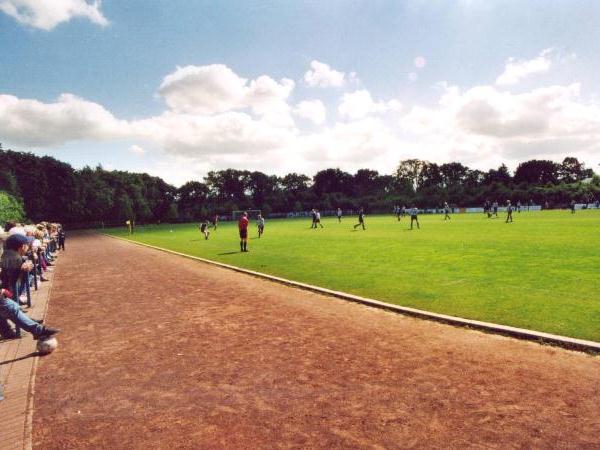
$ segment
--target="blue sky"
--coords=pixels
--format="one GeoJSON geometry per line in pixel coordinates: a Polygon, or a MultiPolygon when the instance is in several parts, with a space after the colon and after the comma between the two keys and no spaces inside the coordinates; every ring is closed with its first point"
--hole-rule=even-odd
{"type": "Polygon", "coordinates": [[[597,75],[600,71],[600,1],[485,1],[481,0],[341,1],[168,1],[0,0],[0,140],[4,147],[51,155],[77,166],[101,164],[108,168],[150,172],[176,184],[203,177],[208,170],[232,167],[282,174],[293,171],[309,174],[326,167],[338,167],[351,172],[366,166],[389,174],[400,159],[417,157],[439,162],[455,160],[484,170],[504,162],[511,167],[528,158],[546,158],[558,161],[571,154],[597,170],[600,162],[600,101],[597,75]]]}

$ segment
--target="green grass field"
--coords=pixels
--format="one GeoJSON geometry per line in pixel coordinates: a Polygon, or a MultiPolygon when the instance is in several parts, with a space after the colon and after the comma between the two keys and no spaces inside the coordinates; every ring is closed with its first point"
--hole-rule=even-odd
{"type": "MultiPolygon", "coordinates": [[[[333,218],[323,219],[324,229],[311,230],[309,219],[267,220],[264,237],[258,240],[254,222],[250,229],[249,253],[240,253],[236,223],[221,223],[206,242],[195,224],[138,227],[132,239],[157,246],[274,275],[401,305],[467,318],[526,328],[596,341],[600,341],[600,210],[580,211],[573,215],[566,211],[515,213],[515,223],[505,225],[503,213],[498,219],[486,219],[483,214],[456,214],[446,223],[441,215],[420,215],[421,230],[409,231],[407,217],[398,223],[393,216],[366,216],[367,231],[353,231],[354,217],[344,218],[340,224],[333,218]]],[[[105,230],[116,236],[129,237],[124,229],[105,230]]]]}

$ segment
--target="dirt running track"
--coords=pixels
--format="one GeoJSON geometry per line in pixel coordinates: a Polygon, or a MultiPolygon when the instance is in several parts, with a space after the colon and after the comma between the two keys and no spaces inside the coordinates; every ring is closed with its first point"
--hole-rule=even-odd
{"type": "Polygon", "coordinates": [[[426,447],[431,448],[600,448],[600,358],[411,318],[288,287],[98,235],[71,236],[57,269],[47,321],[63,328],[58,351],[40,361],[37,372],[33,422],[33,448],[386,448],[426,447]]]}

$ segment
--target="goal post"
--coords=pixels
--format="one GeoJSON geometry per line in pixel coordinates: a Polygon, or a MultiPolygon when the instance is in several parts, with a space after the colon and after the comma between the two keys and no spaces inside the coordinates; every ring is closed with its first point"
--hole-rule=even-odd
{"type": "Polygon", "coordinates": [[[261,210],[255,209],[250,209],[246,210],[240,210],[232,211],[232,218],[233,220],[237,220],[241,217],[244,212],[247,212],[249,220],[253,220],[257,219],[258,215],[261,214],[261,210]]]}

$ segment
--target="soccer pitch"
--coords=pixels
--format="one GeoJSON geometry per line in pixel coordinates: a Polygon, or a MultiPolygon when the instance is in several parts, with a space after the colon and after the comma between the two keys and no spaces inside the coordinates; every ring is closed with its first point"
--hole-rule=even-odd
{"type": "Polygon", "coordinates": [[[582,210],[573,215],[566,211],[528,212],[514,213],[515,223],[504,224],[505,214],[501,213],[497,219],[489,219],[482,214],[453,214],[451,220],[444,222],[443,215],[423,215],[419,217],[421,229],[408,230],[410,220],[407,216],[399,222],[392,216],[366,216],[366,230],[353,229],[357,217],[345,217],[340,224],[336,218],[323,218],[324,229],[310,230],[310,219],[267,220],[264,237],[258,239],[254,221],[249,228],[249,253],[240,253],[236,222],[222,222],[206,241],[195,224],[136,227],[136,232],[132,237],[123,229],[103,230],[108,233],[168,249],[257,271],[396,304],[451,315],[559,334],[600,342],[600,210],[582,210]]]}

